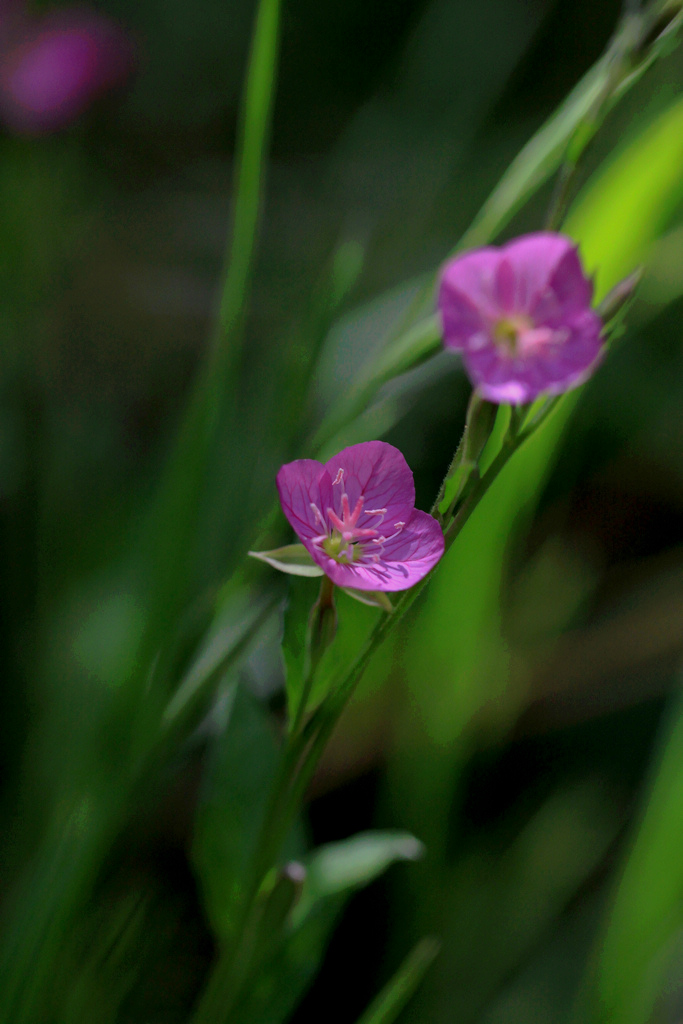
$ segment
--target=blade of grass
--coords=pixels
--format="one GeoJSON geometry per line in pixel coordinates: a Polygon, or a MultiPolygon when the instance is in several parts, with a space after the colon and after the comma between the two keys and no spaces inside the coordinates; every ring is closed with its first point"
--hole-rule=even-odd
{"type": "Polygon", "coordinates": [[[676,956],[676,944],[683,926],[683,863],[681,857],[683,836],[683,705],[679,699],[659,761],[639,829],[624,868],[596,962],[589,1011],[583,1019],[624,1024],[642,1024],[653,1019],[656,1004],[665,985],[671,960],[676,956]]]}
{"type": "Polygon", "coordinates": [[[139,663],[144,673],[185,603],[192,561],[193,539],[212,441],[219,419],[226,414],[226,404],[235,402],[240,369],[244,324],[255,261],[258,221],[262,203],[265,155],[271,127],[279,34],[280,0],[259,0],[245,87],[235,185],[234,223],[225,272],[217,328],[201,368],[157,497],[151,525],[151,551],[152,573],[149,622],[139,663]]]}
{"type": "Polygon", "coordinates": [[[392,1024],[413,994],[426,972],[433,962],[439,951],[440,945],[436,939],[427,936],[419,942],[404,960],[396,973],[373,1001],[356,1024],[392,1024]]]}

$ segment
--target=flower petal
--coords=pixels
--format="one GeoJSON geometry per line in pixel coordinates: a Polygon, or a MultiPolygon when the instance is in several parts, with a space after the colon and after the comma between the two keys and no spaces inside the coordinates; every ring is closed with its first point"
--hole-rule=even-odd
{"type": "Polygon", "coordinates": [[[419,509],[415,509],[406,529],[385,543],[383,549],[383,560],[388,563],[401,562],[407,566],[415,581],[422,578],[443,556],[445,543],[441,527],[433,516],[419,509]]]}
{"type": "Polygon", "coordinates": [[[500,257],[499,251],[491,247],[473,251],[449,261],[443,269],[439,286],[438,305],[443,319],[444,345],[459,350],[464,348],[472,337],[488,329],[488,323],[498,318],[500,312],[496,292],[496,274],[500,257]]]}
{"type": "Polygon", "coordinates": [[[564,323],[570,318],[589,308],[591,303],[593,292],[593,282],[584,274],[576,248],[571,248],[562,258],[549,278],[548,285],[533,306],[531,314],[536,323],[552,326],[564,323]]]}
{"type": "Polygon", "coordinates": [[[286,517],[297,534],[310,550],[308,542],[325,531],[316,514],[315,508],[324,516],[325,510],[332,503],[332,484],[325,467],[315,460],[303,459],[283,465],[277,475],[276,481],[282,507],[286,517]]]}
{"type": "Polygon", "coordinates": [[[500,251],[501,259],[510,264],[514,277],[514,293],[509,307],[519,314],[533,314],[539,301],[549,289],[554,298],[553,283],[556,272],[564,266],[559,278],[560,288],[565,299],[567,290],[579,285],[581,297],[580,305],[590,304],[590,294],[585,298],[585,279],[579,263],[574,243],[566,236],[550,232],[537,232],[523,236],[504,245],[500,251]],[[574,279],[574,272],[578,266],[579,279],[574,279]]]}
{"type": "Polygon", "coordinates": [[[540,392],[560,393],[584,381],[596,366],[602,351],[601,320],[591,307],[593,284],[583,271],[575,244],[568,237],[552,232],[538,232],[513,240],[502,247],[477,250],[451,261],[444,269],[438,298],[444,324],[444,345],[461,350],[465,368],[482,395],[490,401],[518,404],[533,400],[540,392]]]}
{"type": "Polygon", "coordinates": [[[334,487],[334,502],[332,506],[337,514],[341,513],[341,493],[347,494],[350,508],[354,508],[360,496],[364,497],[363,510],[357,524],[360,528],[379,528],[382,522],[390,526],[397,522],[407,522],[413,513],[415,494],[413,475],[402,453],[392,445],[381,441],[372,441],[358,444],[344,449],[328,461],[325,467],[332,481],[336,480],[341,470],[340,485],[334,487]],[[369,515],[368,511],[387,509],[383,516],[369,515]]]}

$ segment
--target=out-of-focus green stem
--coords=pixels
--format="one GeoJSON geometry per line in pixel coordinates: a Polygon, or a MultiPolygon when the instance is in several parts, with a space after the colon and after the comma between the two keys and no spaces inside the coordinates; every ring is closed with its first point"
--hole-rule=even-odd
{"type": "Polygon", "coordinates": [[[255,260],[258,221],[262,203],[265,156],[271,125],[279,33],[280,0],[260,0],[252,40],[241,118],[236,169],[232,236],[227,257],[217,326],[198,377],[161,485],[150,529],[151,565],[151,587],[149,620],[137,662],[145,673],[186,602],[196,525],[213,438],[228,401],[236,402],[244,324],[255,260]]]}
{"type": "Polygon", "coordinates": [[[238,365],[241,351],[242,322],[248,299],[254,264],[258,223],[261,208],[266,148],[269,140],[272,116],[279,36],[280,0],[260,0],[252,41],[241,121],[241,141],[237,164],[233,232],[225,269],[218,327],[210,354],[208,372],[213,376],[220,369],[218,385],[226,383],[219,378],[229,373],[238,365]]]}
{"type": "Polygon", "coordinates": [[[571,198],[572,186],[575,180],[580,160],[615,98],[619,87],[631,70],[632,59],[642,35],[644,16],[626,5],[620,26],[606,55],[604,81],[594,100],[576,126],[567,146],[566,154],[560,169],[546,219],[545,226],[547,230],[558,230],[564,219],[571,198]]]}
{"type": "Polygon", "coordinates": [[[417,944],[402,963],[397,972],[371,1004],[356,1024],[390,1024],[394,1021],[417,988],[426,972],[439,952],[440,944],[435,938],[426,937],[417,944]]]}
{"type": "Polygon", "coordinates": [[[319,596],[311,611],[308,628],[307,647],[307,664],[299,702],[290,725],[290,731],[294,736],[299,732],[304,718],[315,679],[316,672],[323,654],[332,641],[336,630],[336,612],[334,604],[334,585],[331,579],[326,575],[322,577],[319,596]]]}

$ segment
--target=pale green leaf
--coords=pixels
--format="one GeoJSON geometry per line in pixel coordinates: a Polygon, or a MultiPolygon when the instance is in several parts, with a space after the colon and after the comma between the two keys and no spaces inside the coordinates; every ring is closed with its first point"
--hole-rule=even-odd
{"type": "Polygon", "coordinates": [[[381,591],[365,591],[343,587],[343,592],[360,603],[372,607],[377,607],[389,613],[393,612],[393,606],[390,599],[387,594],[381,591]]]}
{"type": "Polygon", "coordinates": [[[396,861],[417,860],[424,854],[423,844],[407,831],[368,831],[337,843],[332,843],[315,850],[306,863],[307,874],[301,899],[296,911],[296,920],[302,920],[317,901],[370,883],[396,861]]]}
{"type": "Polygon", "coordinates": [[[267,551],[248,551],[249,555],[270,565],[277,570],[293,575],[309,577],[319,577],[324,575],[323,569],[314,562],[311,556],[302,543],[288,545],[267,551]]]}

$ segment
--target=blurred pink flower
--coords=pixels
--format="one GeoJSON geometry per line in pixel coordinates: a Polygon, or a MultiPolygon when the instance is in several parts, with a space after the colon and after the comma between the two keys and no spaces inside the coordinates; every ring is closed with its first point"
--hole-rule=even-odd
{"type": "Polygon", "coordinates": [[[4,2],[0,11],[0,119],[13,131],[26,134],[39,134],[59,130],[72,122],[99,96],[123,82],[131,71],[133,63],[133,47],[130,39],[118,25],[108,18],[86,7],[59,9],[39,17],[29,16],[19,3],[4,2]]]}
{"type": "Polygon", "coordinates": [[[283,466],[276,477],[283,512],[313,559],[337,585],[358,590],[397,591],[409,588],[423,578],[440,559],[444,551],[444,539],[439,525],[432,516],[414,508],[415,498],[413,475],[400,451],[382,441],[371,441],[346,448],[323,465],[315,460],[298,460],[283,466]]]}
{"type": "Polygon", "coordinates": [[[437,302],[443,319],[444,345],[461,352],[467,373],[484,398],[492,402],[518,404],[533,400],[541,393],[559,394],[579,385],[592,374],[602,355],[601,320],[591,308],[593,285],[582,269],[575,245],[567,238],[557,233],[541,232],[515,239],[500,248],[490,247],[474,250],[447,262],[442,272],[437,302]]]}

